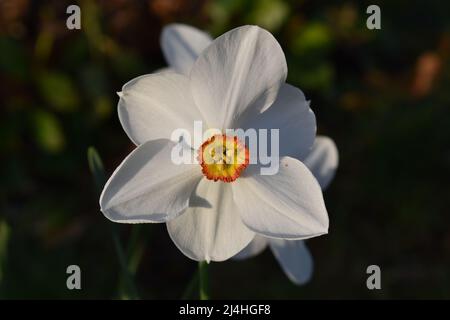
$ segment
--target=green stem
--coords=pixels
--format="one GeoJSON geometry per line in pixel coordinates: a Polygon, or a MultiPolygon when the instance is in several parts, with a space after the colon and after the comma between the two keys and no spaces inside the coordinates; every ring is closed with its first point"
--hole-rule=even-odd
{"type": "Polygon", "coordinates": [[[199,294],[200,300],[209,300],[210,297],[209,292],[209,264],[205,261],[200,261],[198,265],[199,286],[199,294]]]}

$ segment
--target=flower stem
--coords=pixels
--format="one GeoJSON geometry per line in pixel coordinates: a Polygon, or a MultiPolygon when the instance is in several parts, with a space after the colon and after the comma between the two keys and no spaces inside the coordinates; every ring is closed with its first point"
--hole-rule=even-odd
{"type": "Polygon", "coordinates": [[[200,261],[198,265],[199,290],[199,296],[200,300],[209,300],[210,297],[209,292],[209,264],[205,261],[200,261]]]}

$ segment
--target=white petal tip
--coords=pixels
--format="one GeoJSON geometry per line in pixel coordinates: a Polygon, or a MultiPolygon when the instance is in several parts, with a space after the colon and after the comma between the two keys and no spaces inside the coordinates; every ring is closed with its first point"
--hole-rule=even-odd
{"type": "Polygon", "coordinates": [[[116,92],[119,97],[122,97],[123,96],[123,92],[121,90],[120,92],[116,92]]]}

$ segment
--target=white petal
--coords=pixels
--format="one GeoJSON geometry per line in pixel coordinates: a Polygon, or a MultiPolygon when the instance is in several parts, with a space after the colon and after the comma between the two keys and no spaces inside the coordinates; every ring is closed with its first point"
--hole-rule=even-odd
{"type": "Polygon", "coordinates": [[[258,114],[249,115],[245,121],[244,128],[267,129],[279,129],[279,148],[280,156],[305,157],[310,151],[313,144],[316,133],[316,120],[313,111],[310,109],[309,104],[301,90],[289,84],[282,84],[276,100],[271,107],[262,113],[258,114]]]}
{"type": "Polygon", "coordinates": [[[181,216],[167,223],[169,234],[173,241],[182,252],[191,259],[200,261],[204,260],[209,261],[223,261],[235,255],[241,250],[250,242],[254,235],[242,222],[232,196],[231,186],[227,183],[210,181],[205,178],[200,181],[190,202],[189,207],[181,216]]]}
{"type": "Polygon", "coordinates": [[[293,283],[300,285],[307,283],[311,279],[313,272],[313,260],[311,255],[304,242],[300,240],[293,241],[278,239],[271,239],[269,243],[271,250],[278,261],[284,272],[293,283]]]}
{"type": "Polygon", "coordinates": [[[241,177],[233,183],[233,196],[239,208],[243,222],[252,230],[267,237],[287,239],[304,239],[321,235],[328,232],[328,216],[320,187],[313,175],[302,162],[296,159],[288,157],[283,157],[280,162],[279,171],[274,175],[261,175],[256,165],[250,165],[241,177]]]}
{"type": "Polygon", "coordinates": [[[254,239],[241,251],[236,255],[232,259],[239,260],[250,258],[255,256],[259,254],[267,247],[268,243],[268,239],[258,235],[255,235],[254,239]]]}
{"type": "Polygon", "coordinates": [[[168,71],[166,72],[145,75],[134,79],[124,85],[118,105],[119,119],[124,129],[132,141],[137,145],[141,144],[149,140],[161,139],[170,139],[174,130],[180,128],[186,129],[192,135],[194,121],[203,119],[200,114],[193,101],[189,88],[189,79],[183,75],[168,71]]]}
{"type": "Polygon", "coordinates": [[[211,45],[205,49],[196,61],[191,71],[191,89],[196,104],[210,127],[221,129],[234,128],[239,121],[239,117],[249,110],[255,110],[262,111],[271,105],[276,98],[279,88],[286,78],[287,74],[287,67],[284,53],[275,38],[267,31],[256,26],[244,26],[232,30],[215,39],[211,45]]]}
{"type": "Polygon", "coordinates": [[[335,174],[336,170],[338,166],[338,151],[336,146],[333,140],[328,137],[322,136],[318,136],[315,141],[313,147],[311,151],[308,155],[303,162],[310,170],[316,178],[320,185],[323,191],[326,189],[332,180],[335,174]]]}
{"type": "Polygon", "coordinates": [[[201,172],[197,165],[190,165],[184,164],[176,165],[171,162],[171,151],[176,144],[168,140],[160,139],[147,142],[139,146],[122,162],[109,179],[104,188],[100,198],[101,210],[107,218],[115,222],[129,223],[165,222],[180,214],[188,205],[190,197],[196,185],[201,178],[201,172]]]}
{"type": "Polygon", "coordinates": [[[170,24],[165,26],[162,32],[160,41],[163,52],[167,62],[176,72],[188,75],[192,66],[199,55],[205,48],[211,44],[212,38],[206,33],[191,26],[180,24],[170,24]]]}

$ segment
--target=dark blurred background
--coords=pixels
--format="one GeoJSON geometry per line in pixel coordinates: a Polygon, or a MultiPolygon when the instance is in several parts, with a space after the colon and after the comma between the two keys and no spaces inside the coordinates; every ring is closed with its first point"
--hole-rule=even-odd
{"type": "MultiPolygon", "coordinates": [[[[89,146],[95,146],[102,158],[108,175],[134,147],[120,126],[116,112],[117,92],[130,79],[165,66],[159,43],[161,28],[169,22],[184,22],[205,30],[215,36],[242,24],[257,24],[271,31],[284,49],[289,67],[288,81],[304,90],[317,117],[319,133],[333,137],[339,149],[340,165],[334,181],[325,193],[330,219],[330,234],[307,241],[315,260],[315,273],[310,284],[298,287],[290,283],[269,251],[252,260],[211,264],[212,298],[393,298],[450,298],[450,186],[450,3],[442,1],[394,1],[376,2],[381,8],[382,30],[368,30],[366,8],[371,2],[359,1],[239,0],[199,1],[165,0],[131,1],[115,0],[93,1],[64,1],[0,0],[0,298],[126,298],[123,276],[110,232],[111,225],[99,211],[98,194],[88,167],[86,152],[89,146]],[[366,266],[378,264],[382,272],[382,290],[369,291],[366,287],[366,266]],[[82,291],[66,289],[66,266],[78,264],[82,271],[82,291]],[[82,30],[68,30],[66,9],[71,3],[81,6],[82,30]]],[[[123,245],[134,243],[130,262],[140,296],[144,298],[180,298],[196,269],[196,264],[175,248],[162,224],[141,225],[137,233],[128,225],[116,225],[123,245]]]]}

